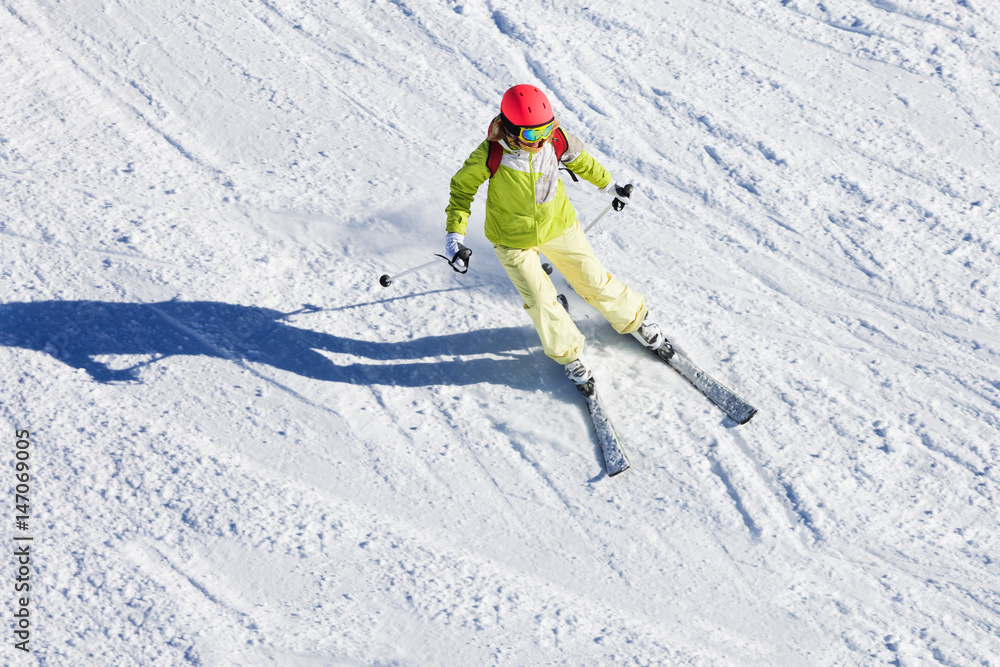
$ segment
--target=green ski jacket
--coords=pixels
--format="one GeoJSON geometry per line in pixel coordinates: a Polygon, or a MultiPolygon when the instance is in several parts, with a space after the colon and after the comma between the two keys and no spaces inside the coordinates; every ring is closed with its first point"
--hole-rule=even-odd
{"type": "MultiPolygon", "coordinates": [[[[486,204],[485,235],[491,243],[512,248],[526,248],[537,247],[560,235],[577,223],[576,212],[568,198],[559,174],[560,163],[550,141],[537,153],[512,149],[502,142],[504,153],[497,172],[491,180],[487,161],[489,142],[484,140],[472,153],[451,180],[449,204],[446,208],[448,232],[466,233],[473,200],[482,183],[489,181],[486,204]]],[[[600,188],[606,187],[613,180],[606,169],[586,151],[581,140],[566,131],[568,146],[560,161],[581,178],[600,188]]]]}

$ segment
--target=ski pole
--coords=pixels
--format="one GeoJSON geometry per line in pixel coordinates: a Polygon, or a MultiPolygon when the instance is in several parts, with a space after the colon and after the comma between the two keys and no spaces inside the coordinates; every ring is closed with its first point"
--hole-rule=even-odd
{"type": "Polygon", "coordinates": [[[401,277],[421,270],[429,266],[438,262],[439,260],[435,259],[416,267],[405,270],[393,276],[386,274],[382,275],[379,280],[380,284],[384,287],[389,287],[394,279],[397,279],[401,277]]]}
{"type": "MultiPolygon", "coordinates": [[[[616,200],[614,200],[584,229],[585,233],[589,231],[593,227],[607,214],[607,212],[613,208],[616,200]]],[[[620,188],[623,190],[626,197],[630,196],[634,188],[631,183],[620,188]]]]}
{"type": "Polygon", "coordinates": [[[585,229],[585,233],[587,232],[602,219],[607,212],[611,210],[613,203],[607,206],[585,229]]]}
{"type": "MultiPolygon", "coordinates": [[[[458,273],[464,273],[468,272],[469,264],[469,259],[472,253],[470,249],[464,246],[460,246],[460,251],[450,260],[442,255],[436,255],[436,257],[443,259],[458,273]],[[456,261],[460,259],[464,264],[464,270],[459,269],[456,265],[456,261]]],[[[384,273],[379,279],[379,283],[384,287],[389,287],[394,280],[406,275],[419,271],[438,262],[438,258],[424,264],[403,271],[393,276],[384,273]]]]}

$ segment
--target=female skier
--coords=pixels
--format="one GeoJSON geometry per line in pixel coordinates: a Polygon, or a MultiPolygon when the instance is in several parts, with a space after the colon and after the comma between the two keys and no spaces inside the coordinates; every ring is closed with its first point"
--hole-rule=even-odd
{"type": "Polygon", "coordinates": [[[474,197],[481,184],[489,179],[486,207],[485,234],[510,279],[521,296],[547,356],[564,365],[566,375],[588,396],[593,390],[593,377],[584,355],[584,337],[558,300],[556,289],[541,266],[538,253],[544,254],[586,302],[598,310],[620,334],[631,334],[653,351],[668,343],[657,325],[648,315],[643,296],[606,272],[587,240],[558,173],[561,164],[614,199],[614,208],[620,211],[629,200],[629,190],[618,185],[604,167],[585,151],[580,138],[559,129],[559,123],[545,94],[534,86],[524,84],[512,87],[503,95],[499,114],[489,125],[488,137],[474,151],[451,180],[447,215],[445,255],[462,268],[461,252],[474,197]]]}

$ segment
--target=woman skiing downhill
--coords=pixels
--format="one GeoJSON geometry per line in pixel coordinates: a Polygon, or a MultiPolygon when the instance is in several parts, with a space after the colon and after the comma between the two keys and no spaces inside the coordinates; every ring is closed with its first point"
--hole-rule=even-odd
{"type": "Polygon", "coordinates": [[[539,336],[546,355],[563,365],[567,376],[588,396],[593,390],[593,377],[584,355],[584,337],[557,298],[557,291],[538,260],[542,251],[586,302],[597,309],[620,334],[631,334],[652,351],[668,344],[656,323],[648,315],[643,295],[610,275],[596,257],[580,225],[559,175],[560,163],[613,198],[614,209],[621,210],[628,201],[630,189],[619,186],[604,167],[585,150],[581,139],[561,129],[545,93],[530,84],[512,86],[503,96],[499,114],[490,124],[488,136],[474,151],[451,180],[446,229],[446,257],[462,266],[460,255],[474,196],[483,182],[489,180],[484,231],[497,256],[519,294],[539,336]],[[561,156],[553,147],[558,139],[561,156]]]}

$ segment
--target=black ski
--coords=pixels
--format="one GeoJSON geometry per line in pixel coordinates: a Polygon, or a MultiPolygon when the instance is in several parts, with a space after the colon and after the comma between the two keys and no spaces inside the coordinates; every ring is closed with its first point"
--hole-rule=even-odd
{"type": "MultiPolygon", "coordinates": [[[[619,437],[611,422],[606,409],[596,388],[595,381],[592,379],[585,384],[577,386],[587,402],[588,410],[593,422],[598,441],[604,458],[608,476],[612,477],[628,469],[630,465],[619,437]]],[[[557,299],[568,313],[569,309],[568,300],[564,294],[558,294],[557,299]]],[[[544,263],[543,268],[549,275],[552,270],[550,265],[544,263]]]]}
{"type": "Polygon", "coordinates": [[[620,439],[611,422],[606,409],[592,380],[585,385],[578,387],[587,401],[588,410],[592,418],[597,438],[605,460],[606,468],[608,476],[614,476],[628,469],[630,465],[620,439]]]}
{"type": "Polygon", "coordinates": [[[685,356],[674,349],[668,342],[656,351],[657,356],[664,360],[738,424],[745,424],[757,413],[757,409],[751,404],[704,371],[698,367],[685,356]]]}

